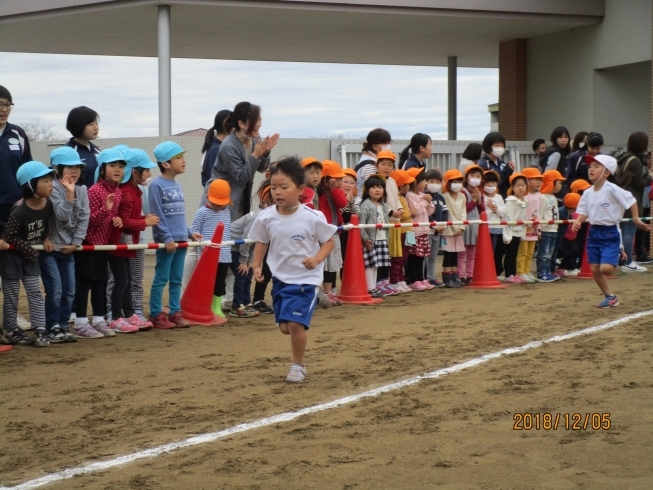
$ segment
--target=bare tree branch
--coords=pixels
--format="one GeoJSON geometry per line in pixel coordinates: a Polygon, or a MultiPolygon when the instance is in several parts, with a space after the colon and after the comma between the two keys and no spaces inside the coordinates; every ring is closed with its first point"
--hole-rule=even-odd
{"type": "Polygon", "coordinates": [[[18,123],[25,131],[30,141],[51,141],[64,139],[64,136],[56,132],[53,128],[56,127],[56,123],[51,123],[41,119],[34,122],[18,123]]]}

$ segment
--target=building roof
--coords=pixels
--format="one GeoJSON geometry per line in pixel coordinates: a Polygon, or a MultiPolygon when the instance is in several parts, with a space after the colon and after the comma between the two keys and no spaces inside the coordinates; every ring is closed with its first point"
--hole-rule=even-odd
{"type": "Polygon", "coordinates": [[[206,134],[208,130],[203,128],[197,128],[199,129],[195,129],[181,132],[173,135],[174,136],[178,136],[197,137],[205,137],[206,134]]]}

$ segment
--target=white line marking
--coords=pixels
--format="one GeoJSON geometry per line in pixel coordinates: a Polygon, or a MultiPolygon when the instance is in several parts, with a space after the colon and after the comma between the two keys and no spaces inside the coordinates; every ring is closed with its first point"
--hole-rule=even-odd
{"type": "Polygon", "coordinates": [[[250,430],[290,421],[305,415],[340,407],[368,397],[373,397],[419,383],[424,380],[438,378],[479,365],[500,357],[523,352],[549,343],[565,341],[580,336],[605,330],[632,320],[653,314],[653,310],[648,310],[630,315],[599,325],[542,340],[530,342],[521,346],[508,348],[478,357],[465,362],[393,383],[357,394],[337,399],[333,401],[308,407],[294,412],[287,412],[250,422],[237,425],[221,431],[199,435],[176,442],[126,455],[107,461],[93,463],[85,466],[67,469],[11,487],[0,487],[0,490],[26,490],[36,488],[77,476],[105,470],[141,459],[150,458],[184,448],[200,445],[250,430]]]}

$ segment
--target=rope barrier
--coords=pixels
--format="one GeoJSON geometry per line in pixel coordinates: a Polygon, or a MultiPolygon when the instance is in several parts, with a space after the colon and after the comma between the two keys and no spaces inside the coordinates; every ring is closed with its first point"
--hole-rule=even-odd
{"type": "MultiPolygon", "coordinates": [[[[453,221],[410,223],[370,224],[361,224],[356,226],[351,224],[344,225],[336,227],[338,231],[348,231],[354,228],[365,229],[401,228],[406,227],[430,227],[487,224],[490,226],[513,226],[547,224],[571,224],[575,220],[555,220],[541,221],[537,220],[523,221],[496,221],[466,220],[464,221],[453,221]]],[[[146,244],[134,244],[130,245],[126,244],[110,245],[83,245],[76,250],[76,252],[90,251],[123,251],[134,250],[163,249],[167,246],[162,243],[150,243],[146,244]]],[[[222,242],[218,244],[210,241],[194,242],[180,242],[175,244],[176,248],[210,247],[215,248],[220,248],[230,246],[257,243],[249,239],[239,239],[222,242]]],[[[36,250],[44,250],[44,245],[31,245],[36,250]]],[[[641,221],[652,221],[653,217],[642,217],[641,221]]],[[[632,221],[632,218],[625,218],[620,221],[625,222],[632,221]]],[[[10,245],[8,250],[15,250],[14,245],[10,245]]]]}

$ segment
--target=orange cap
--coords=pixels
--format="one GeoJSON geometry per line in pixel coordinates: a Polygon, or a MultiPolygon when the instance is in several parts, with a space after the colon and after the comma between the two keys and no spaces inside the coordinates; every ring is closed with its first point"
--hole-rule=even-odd
{"type": "Polygon", "coordinates": [[[463,179],[464,177],[462,173],[457,169],[454,169],[446,171],[443,177],[445,183],[451,180],[458,179],[463,179]]]}
{"type": "Polygon", "coordinates": [[[349,168],[342,169],[342,171],[345,175],[355,178],[353,179],[357,179],[357,175],[355,170],[350,168],[349,168]]]}
{"type": "Polygon", "coordinates": [[[527,179],[542,178],[542,175],[539,170],[533,167],[530,167],[526,168],[521,171],[522,175],[526,177],[527,179]]]}
{"type": "Polygon", "coordinates": [[[397,170],[392,173],[390,177],[396,181],[398,187],[400,188],[405,185],[414,182],[415,178],[409,174],[409,172],[402,170],[397,170]]]}
{"type": "Polygon", "coordinates": [[[414,179],[416,179],[418,175],[419,175],[426,170],[425,169],[420,167],[413,167],[404,171],[414,179]]]}
{"type": "Polygon", "coordinates": [[[566,179],[556,170],[550,170],[545,172],[542,176],[543,182],[540,191],[543,194],[548,194],[552,193],[555,186],[555,181],[565,181],[566,179]]]}
{"type": "Polygon", "coordinates": [[[465,170],[465,176],[473,170],[478,170],[482,175],[484,171],[483,170],[480,166],[476,165],[469,165],[465,170]]]}
{"type": "Polygon", "coordinates": [[[229,183],[225,180],[219,179],[215,179],[211,184],[209,188],[208,195],[208,200],[212,203],[220,206],[229,205],[233,204],[230,198],[230,187],[229,183]]]}
{"type": "Polygon", "coordinates": [[[385,159],[389,159],[396,163],[396,157],[395,153],[389,150],[381,150],[377,155],[377,163],[379,159],[380,160],[385,159]]]}
{"type": "Polygon", "coordinates": [[[317,164],[321,167],[322,167],[322,163],[313,157],[305,157],[301,162],[302,167],[306,168],[305,167],[312,164],[317,164]]]}
{"type": "Polygon", "coordinates": [[[571,183],[570,187],[572,192],[577,193],[581,191],[583,191],[591,187],[591,184],[590,184],[586,181],[582,179],[578,179],[571,183]]]}
{"type": "Polygon", "coordinates": [[[329,160],[324,160],[322,163],[322,177],[339,178],[343,178],[345,175],[342,170],[340,166],[337,162],[329,160]]]}
{"type": "Polygon", "coordinates": [[[518,172],[514,172],[509,178],[509,182],[512,186],[513,181],[517,178],[519,177],[524,178],[528,178],[523,174],[518,172]]]}
{"type": "Polygon", "coordinates": [[[580,201],[581,197],[579,194],[572,192],[573,193],[568,193],[564,198],[563,202],[565,207],[572,209],[576,209],[580,201]]]}

